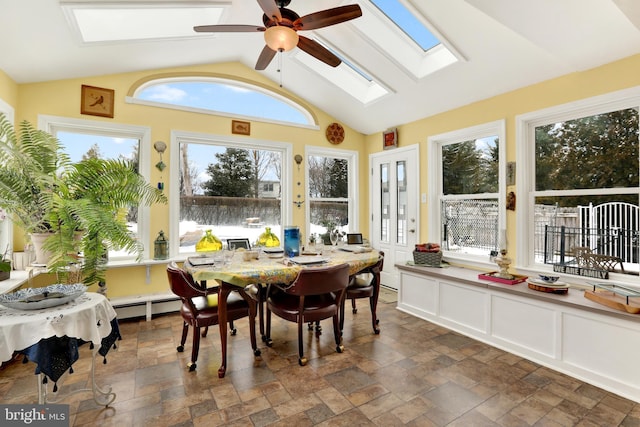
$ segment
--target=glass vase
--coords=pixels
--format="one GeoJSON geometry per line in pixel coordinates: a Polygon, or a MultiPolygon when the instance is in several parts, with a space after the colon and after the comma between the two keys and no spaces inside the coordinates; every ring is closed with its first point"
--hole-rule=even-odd
{"type": "Polygon", "coordinates": [[[222,242],[216,236],[212,234],[212,230],[208,229],[200,240],[196,244],[196,252],[213,252],[218,251],[222,249],[222,242]]]}
{"type": "Polygon", "coordinates": [[[276,247],[280,246],[280,241],[278,237],[272,232],[270,227],[265,227],[265,231],[259,236],[258,241],[258,245],[264,247],[276,247]]]}

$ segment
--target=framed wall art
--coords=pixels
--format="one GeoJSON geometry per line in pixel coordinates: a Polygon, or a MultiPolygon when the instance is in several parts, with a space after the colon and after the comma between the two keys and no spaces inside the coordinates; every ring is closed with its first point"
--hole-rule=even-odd
{"type": "Polygon", "coordinates": [[[387,130],[383,132],[383,149],[389,149],[396,148],[398,144],[397,128],[387,130]]]}
{"type": "Polygon", "coordinates": [[[82,85],[81,90],[81,114],[92,115],[113,118],[114,116],[114,90],[85,85],[82,85]]]}
{"type": "Polygon", "coordinates": [[[232,120],[232,133],[235,134],[246,135],[250,135],[250,122],[236,120],[232,120]]]}

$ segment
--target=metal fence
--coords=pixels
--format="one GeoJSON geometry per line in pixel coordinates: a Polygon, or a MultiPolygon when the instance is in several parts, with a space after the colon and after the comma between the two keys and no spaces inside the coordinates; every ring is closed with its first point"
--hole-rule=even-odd
{"type": "Polygon", "coordinates": [[[638,245],[638,230],[633,230],[617,228],[607,228],[603,229],[593,228],[559,226],[561,227],[546,226],[544,236],[544,263],[548,264],[563,263],[570,263],[574,257],[574,248],[587,248],[594,254],[620,258],[623,264],[638,264],[640,249],[638,245]]]}
{"type": "Polygon", "coordinates": [[[498,246],[498,205],[497,200],[474,200],[446,200],[442,202],[442,215],[443,233],[442,240],[445,250],[458,251],[470,248],[488,254],[498,246]]]}

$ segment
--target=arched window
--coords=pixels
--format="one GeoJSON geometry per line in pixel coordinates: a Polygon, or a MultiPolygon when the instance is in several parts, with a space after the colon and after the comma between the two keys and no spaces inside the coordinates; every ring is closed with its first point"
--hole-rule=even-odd
{"type": "Polygon", "coordinates": [[[216,77],[199,77],[193,76],[155,79],[142,84],[134,91],[132,102],[150,104],[167,108],[175,108],[237,117],[250,118],[264,121],[307,126],[316,126],[315,118],[307,108],[282,95],[260,86],[241,81],[216,77]]]}

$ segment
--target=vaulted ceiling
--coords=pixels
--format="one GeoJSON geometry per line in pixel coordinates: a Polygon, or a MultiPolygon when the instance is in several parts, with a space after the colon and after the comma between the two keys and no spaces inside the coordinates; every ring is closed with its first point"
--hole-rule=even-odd
{"type": "MultiPolygon", "coordinates": [[[[640,53],[640,1],[631,0],[400,0],[438,36],[450,55],[436,67],[415,60],[414,52],[396,42],[401,39],[394,24],[381,18],[368,0],[330,0],[316,1],[292,0],[288,7],[302,16],[320,10],[359,2],[363,11],[363,17],[328,27],[304,32],[305,37],[321,41],[368,75],[387,93],[380,96],[367,97],[368,85],[344,89],[335,85],[328,65],[326,73],[308,60],[317,61],[297,49],[282,54],[282,74],[275,60],[261,73],[356,130],[370,134],[554,77],[584,70],[640,53]],[[365,98],[353,96],[365,90],[365,98]]],[[[163,23],[160,33],[152,39],[88,43],[80,38],[63,7],[73,3],[83,5],[132,5],[130,1],[77,0],[73,2],[45,0],[0,0],[0,68],[19,84],[169,67],[237,61],[253,69],[265,42],[261,33],[190,34],[192,25],[221,24],[241,24],[262,25],[262,10],[256,0],[148,0],[139,3],[153,7],[182,6],[186,7],[225,6],[219,22],[209,22],[204,15],[190,25],[185,36],[170,35],[174,22],[163,23]]],[[[430,53],[416,52],[419,58],[430,53]]]]}

